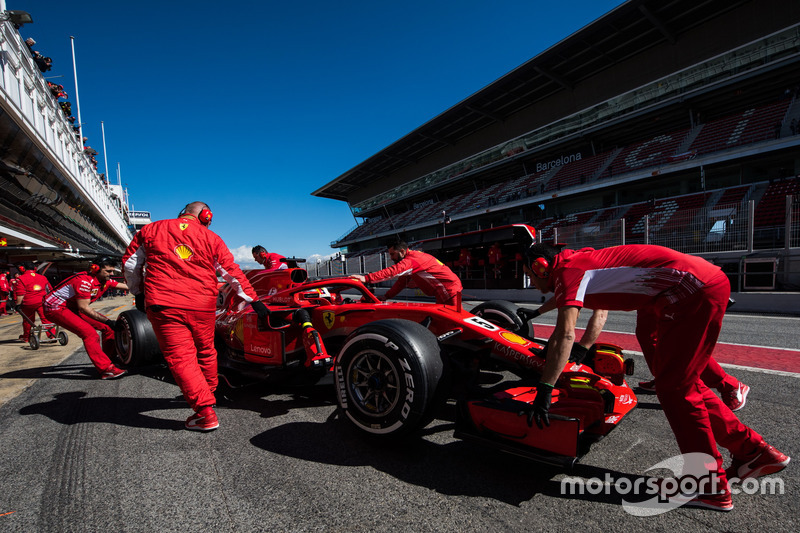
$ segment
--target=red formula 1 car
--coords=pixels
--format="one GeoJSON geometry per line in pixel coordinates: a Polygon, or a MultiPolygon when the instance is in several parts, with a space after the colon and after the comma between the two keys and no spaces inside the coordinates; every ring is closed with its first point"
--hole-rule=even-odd
{"type": "MultiPolygon", "coordinates": [[[[225,285],[219,293],[216,323],[216,338],[222,374],[229,369],[273,379],[315,382],[333,370],[336,397],[344,419],[363,432],[381,438],[397,438],[424,428],[447,398],[455,398],[457,405],[456,437],[483,442],[536,460],[571,465],[587,451],[590,444],[609,433],[638,402],[623,376],[633,370],[622,358],[619,346],[596,345],[589,361],[568,363],[553,393],[550,426],[540,429],[528,418],[543,360],[544,348],[528,330],[524,311],[505,301],[485,302],[469,312],[457,306],[422,303],[381,302],[364,284],[347,277],[310,281],[302,267],[276,271],[251,270],[245,273],[271,314],[263,321],[225,285]],[[502,380],[486,387],[487,376],[502,380]]],[[[158,353],[157,344],[144,314],[134,310],[121,313],[118,346],[122,365],[142,362],[158,353]]]]}

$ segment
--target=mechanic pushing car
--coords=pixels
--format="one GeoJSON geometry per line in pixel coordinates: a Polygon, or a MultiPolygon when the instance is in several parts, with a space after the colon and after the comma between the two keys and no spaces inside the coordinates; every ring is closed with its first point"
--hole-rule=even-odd
{"type": "Polygon", "coordinates": [[[41,321],[45,322],[43,311],[43,302],[45,295],[53,289],[47,278],[43,275],[36,272],[34,266],[31,262],[25,262],[17,267],[21,274],[18,280],[16,298],[16,309],[31,321],[22,320],[23,332],[19,339],[26,343],[29,341],[31,329],[31,323],[35,322],[36,313],[38,314],[41,321]]]}
{"type": "MultiPolygon", "coordinates": [[[[712,356],[700,377],[705,385],[718,390],[725,405],[733,411],[738,411],[745,406],[750,387],[728,374],[724,370],[712,356]]],[[[607,317],[607,310],[595,309],[588,322],[580,341],[574,345],[573,352],[577,349],[579,352],[588,353],[591,347],[597,340],[605,324],[607,317]]],[[[652,361],[654,346],[654,340],[651,336],[653,330],[643,331],[636,330],[637,339],[642,349],[646,361],[652,361]],[[637,337],[643,335],[642,339],[637,337]]],[[[527,318],[533,318],[556,308],[555,298],[551,298],[536,310],[528,314],[527,318]]],[[[655,380],[639,382],[639,388],[650,393],[655,393],[655,380]]]]}
{"type": "Polygon", "coordinates": [[[177,383],[194,413],[184,422],[187,429],[197,431],[210,431],[219,427],[219,420],[214,408],[216,401],[214,394],[218,384],[217,353],[214,344],[215,313],[218,290],[217,272],[221,275],[244,301],[250,303],[260,318],[268,316],[268,310],[258,297],[222,239],[208,228],[214,216],[205,202],[192,202],[185,206],[177,218],[153,222],[143,227],[134,237],[123,257],[125,276],[131,291],[135,296],[137,308],[147,313],[162,352],[177,383]]]}
{"type": "Polygon", "coordinates": [[[55,323],[76,334],[83,340],[84,346],[93,364],[100,374],[101,379],[115,379],[125,375],[126,371],[116,367],[109,358],[116,353],[114,330],[115,322],[91,308],[90,304],[96,301],[110,288],[128,289],[127,285],[111,279],[119,263],[113,258],[105,257],[93,262],[87,271],[77,273],[65,279],[51,292],[44,298],[44,316],[51,322],[55,323]],[[102,345],[97,335],[96,330],[100,332],[102,337],[102,345]]]}
{"type": "Polygon", "coordinates": [[[288,269],[288,265],[284,256],[276,253],[268,253],[266,249],[262,246],[259,245],[252,248],[253,259],[258,263],[264,267],[267,271],[288,269]]]}
{"type": "Polygon", "coordinates": [[[575,322],[581,308],[630,311],[637,310],[637,337],[650,342],[643,350],[652,354],[647,362],[655,378],[657,395],[683,455],[695,452],[712,457],[715,463],[699,465],[711,476],[715,488],[694,494],[686,505],[729,512],[733,506],[728,480],[755,478],[781,471],[791,459],[765,442],[761,436],[740,422],[728,407],[702,382],[701,375],[707,366],[717,340],[730,294],[730,285],[726,275],[717,267],[703,259],[655,245],[626,245],[596,250],[590,248],[574,251],[547,244],[534,244],[526,252],[525,272],[542,293],[553,292],[558,314],[555,329],[550,339],[549,354],[538,385],[531,415],[538,425],[549,424],[548,414],[553,388],[569,358],[575,334],[575,322]],[[732,463],[726,472],[722,467],[723,459],[717,448],[717,443],[731,451],[732,463]]]}
{"type": "Polygon", "coordinates": [[[446,266],[433,256],[426,253],[409,249],[406,242],[396,239],[388,243],[388,252],[395,265],[366,275],[351,275],[350,277],[364,283],[376,283],[387,279],[398,278],[392,287],[384,294],[382,301],[392,298],[413,281],[414,285],[427,295],[435,296],[437,304],[457,305],[462,291],[462,285],[460,279],[446,266]]]}

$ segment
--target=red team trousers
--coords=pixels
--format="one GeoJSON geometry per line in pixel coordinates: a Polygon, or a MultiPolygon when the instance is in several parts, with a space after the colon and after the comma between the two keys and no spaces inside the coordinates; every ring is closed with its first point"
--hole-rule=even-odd
{"type": "Polygon", "coordinates": [[[217,363],[217,354],[214,343],[215,312],[184,309],[156,306],[149,306],[147,310],[147,315],[152,325],[162,351],[174,378],[192,409],[198,412],[204,407],[217,404],[214,394],[218,384],[217,363]]]}
{"type": "MultiPolygon", "coordinates": [[[[36,305],[30,306],[22,305],[20,308],[20,313],[24,315],[33,322],[35,322],[35,317],[37,313],[40,319],[43,324],[47,322],[44,317],[43,310],[43,306],[41,303],[36,305]]],[[[23,327],[23,336],[26,340],[29,338],[32,325],[23,319],[22,323],[23,327]]]]}
{"type": "Polygon", "coordinates": [[[88,355],[95,367],[101,374],[114,366],[109,356],[116,354],[114,331],[107,325],[65,307],[64,309],[45,309],[45,317],[50,321],[78,335],[82,340],[88,355]],[[102,335],[102,346],[97,334],[98,330],[102,335]]]}
{"type": "Polygon", "coordinates": [[[713,380],[714,367],[707,373],[713,350],[719,335],[730,292],[730,284],[725,274],[720,272],[697,292],[677,302],[661,308],[639,309],[637,317],[637,336],[656,383],[656,393],[682,453],[701,452],[716,458],[716,471],[724,480],[723,459],[715,443],[728,449],[735,455],[746,456],[763,440],[760,435],[740,422],[728,407],[705,385],[701,375],[713,380]]]}

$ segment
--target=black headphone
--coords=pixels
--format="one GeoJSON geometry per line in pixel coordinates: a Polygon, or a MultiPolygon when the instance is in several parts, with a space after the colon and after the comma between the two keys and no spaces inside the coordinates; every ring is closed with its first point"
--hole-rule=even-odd
{"type": "MultiPolygon", "coordinates": [[[[209,226],[214,215],[206,203],[205,206],[199,213],[196,217],[201,224],[205,226],[209,226]]],[[[188,214],[187,209],[191,203],[186,205],[178,215],[179,219],[180,217],[188,214]]]]}

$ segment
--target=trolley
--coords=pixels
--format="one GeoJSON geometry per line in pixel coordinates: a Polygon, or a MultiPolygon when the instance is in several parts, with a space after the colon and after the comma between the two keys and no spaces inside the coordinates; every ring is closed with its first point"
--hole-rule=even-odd
{"type": "Polygon", "coordinates": [[[42,343],[53,343],[57,342],[62,346],[67,345],[69,340],[67,333],[60,328],[57,324],[51,323],[43,323],[38,325],[24,314],[20,312],[22,319],[31,325],[31,329],[29,339],[29,345],[32,350],[38,350],[42,343]],[[46,337],[43,341],[41,337],[44,332],[46,337]]]}

